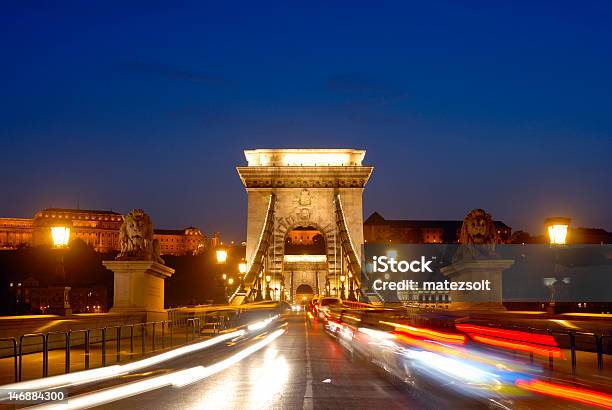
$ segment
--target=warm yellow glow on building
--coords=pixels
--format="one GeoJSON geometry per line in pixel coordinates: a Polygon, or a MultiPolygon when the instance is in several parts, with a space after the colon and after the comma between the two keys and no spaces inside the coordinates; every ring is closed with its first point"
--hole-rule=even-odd
{"type": "Polygon", "coordinates": [[[348,166],[361,166],[365,154],[365,150],[341,149],[258,149],[256,150],[245,150],[245,155],[249,166],[348,166]]]}
{"type": "MultiPolygon", "coordinates": [[[[106,253],[120,250],[119,233],[123,220],[122,214],[113,211],[58,208],[46,208],[35,213],[34,218],[0,218],[0,249],[14,249],[21,246],[36,246],[54,244],[49,228],[57,226],[70,226],[70,240],[80,240],[93,248],[96,252],[106,253]]],[[[159,240],[161,255],[188,255],[195,254],[209,246],[209,242],[199,229],[194,227],[189,227],[182,229],[175,230],[163,229],[154,229],[154,238],[159,240]]],[[[220,238],[213,236],[211,243],[215,246],[220,238]]]]}
{"type": "Polygon", "coordinates": [[[303,263],[324,262],[328,261],[326,255],[284,255],[284,263],[303,263]]]}
{"type": "Polygon", "coordinates": [[[51,234],[54,246],[59,248],[68,246],[70,235],[70,228],[62,226],[51,227],[51,234]]]}

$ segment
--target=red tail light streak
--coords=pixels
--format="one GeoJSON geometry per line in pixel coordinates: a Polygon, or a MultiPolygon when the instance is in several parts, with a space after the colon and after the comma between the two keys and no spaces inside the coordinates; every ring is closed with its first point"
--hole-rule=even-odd
{"type": "Polygon", "coordinates": [[[558,345],[553,336],[549,335],[531,333],[519,331],[508,330],[468,324],[456,324],[457,329],[469,334],[476,334],[512,340],[537,344],[557,347],[558,345]]]}
{"type": "Polygon", "coordinates": [[[585,389],[551,383],[538,380],[532,380],[528,381],[524,380],[517,380],[515,384],[519,387],[532,392],[543,394],[564,399],[577,401],[585,404],[603,407],[603,408],[612,409],[612,396],[607,394],[585,389]]]}
{"type": "Polygon", "coordinates": [[[395,328],[395,332],[408,334],[414,336],[443,343],[463,345],[466,343],[466,336],[461,334],[441,332],[426,328],[421,328],[393,322],[380,321],[380,323],[391,326],[395,328]]]}
{"type": "Polygon", "coordinates": [[[542,356],[548,357],[559,358],[564,357],[554,338],[550,335],[536,334],[525,332],[502,329],[465,324],[457,324],[456,328],[467,333],[471,339],[477,342],[506,349],[531,353],[542,356]]]}

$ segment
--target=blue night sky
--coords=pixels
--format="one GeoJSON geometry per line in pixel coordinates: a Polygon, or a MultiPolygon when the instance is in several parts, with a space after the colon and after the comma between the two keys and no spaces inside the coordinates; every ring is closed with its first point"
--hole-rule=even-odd
{"type": "Polygon", "coordinates": [[[364,218],[376,209],[387,218],[424,219],[461,219],[471,208],[482,207],[514,228],[540,233],[545,216],[570,215],[575,226],[612,228],[612,175],[610,168],[612,144],[612,4],[608,1],[567,2],[551,1],[512,2],[375,2],[378,7],[354,2],[318,6],[308,2],[262,6],[236,2],[141,2],[16,2],[3,5],[0,21],[2,55],[0,97],[1,175],[0,216],[31,217],[36,210],[53,206],[126,211],[135,207],[146,208],[159,228],[201,227],[205,232],[220,231],[225,239],[245,239],[246,194],[233,167],[244,163],[243,148],[353,147],[367,149],[366,162],[376,167],[365,193],[364,218]]]}

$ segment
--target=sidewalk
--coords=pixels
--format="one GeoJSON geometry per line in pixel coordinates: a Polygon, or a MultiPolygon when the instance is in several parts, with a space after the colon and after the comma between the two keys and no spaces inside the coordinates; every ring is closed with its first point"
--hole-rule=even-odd
{"type": "MultiPolygon", "coordinates": [[[[119,345],[119,352],[117,352],[117,339],[107,340],[105,348],[105,358],[106,366],[132,361],[157,354],[170,349],[171,338],[168,332],[162,340],[161,334],[157,333],[155,339],[155,347],[151,334],[145,334],[144,355],[143,350],[142,338],[140,334],[134,336],[132,349],[130,338],[122,338],[119,345]]],[[[22,363],[22,381],[36,379],[43,376],[43,353],[38,353],[23,354],[22,363]]],[[[64,348],[49,350],[48,355],[48,376],[64,374],[66,369],[66,357],[64,348]]],[[[86,369],[86,357],[84,345],[70,347],[70,373],[86,369]]],[[[0,358],[0,385],[14,383],[14,358],[0,358]]],[[[102,342],[97,341],[90,344],[89,359],[89,369],[102,367],[103,359],[102,342]]],[[[198,339],[197,335],[188,334],[186,339],[186,328],[174,329],[172,336],[172,347],[178,347],[185,344],[186,340],[191,342],[198,339]]]]}

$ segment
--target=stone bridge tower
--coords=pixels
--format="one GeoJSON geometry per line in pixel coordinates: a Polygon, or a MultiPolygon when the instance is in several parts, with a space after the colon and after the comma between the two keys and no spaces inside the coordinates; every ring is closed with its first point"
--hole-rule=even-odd
{"type": "MultiPolygon", "coordinates": [[[[372,172],[373,167],[361,165],[366,151],[350,149],[258,149],[244,151],[248,166],[237,166],[238,173],[246,189],[248,198],[247,241],[246,252],[248,272],[245,278],[245,287],[269,287],[272,293],[268,298],[293,300],[297,288],[301,285],[309,285],[315,293],[338,294],[341,285],[338,278],[348,271],[351,261],[355,264],[361,260],[361,246],[363,242],[363,223],[362,196],[363,190],[372,172]],[[286,257],[285,246],[289,232],[300,228],[316,229],[324,239],[324,250],[322,255],[293,255],[286,257]],[[270,278],[269,283],[263,282],[257,283],[257,278],[270,278]]],[[[249,299],[247,288],[243,300],[249,299]]],[[[357,272],[349,277],[359,276],[357,272]]]]}

